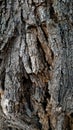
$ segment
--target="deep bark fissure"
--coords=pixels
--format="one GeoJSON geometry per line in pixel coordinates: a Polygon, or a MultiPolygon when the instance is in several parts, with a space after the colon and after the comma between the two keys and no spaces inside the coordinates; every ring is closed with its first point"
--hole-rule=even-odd
{"type": "Polygon", "coordinates": [[[73,49],[73,29],[72,22],[73,4],[72,0],[70,2],[63,0],[64,1],[52,0],[49,1],[45,0],[6,0],[4,1],[0,0],[0,28],[1,32],[0,37],[0,87],[1,103],[2,109],[5,115],[3,117],[0,108],[0,129],[3,130],[7,129],[12,130],[42,130],[73,130],[73,93],[72,95],[73,90],[72,83],[73,85],[72,78],[73,76],[72,71],[73,65],[72,61],[73,49]]]}
{"type": "Polygon", "coordinates": [[[43,108],[46,114],[46,109],[48,102],[47,100],[49,99],[50,102],[51,95],[49,94],[48,85],[49,84],[44,85],[46,86],[45,94],[44,95],[44,99],[42,103],[43,108]]]}

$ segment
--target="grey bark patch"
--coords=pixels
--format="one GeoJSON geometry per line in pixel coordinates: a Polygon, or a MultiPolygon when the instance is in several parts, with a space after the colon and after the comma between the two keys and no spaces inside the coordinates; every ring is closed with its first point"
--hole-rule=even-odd
{"type": "Polygon", "coordinates": [[[62,1],[54,0],[47,1],[43,0],[17,0],[11,1],[13,0],[2,1],[0,0],[0,56],[0,85],[1,91],[0,89],[1,101],[2,107],[4,112],[7,116],[3,115],[0,108],[0,129],[3,130],[7,129],[18,130],[48,130],[73,130],[73,27],[72,22],[73,2],[68,0],[67,1],[63,0],[62,1]]]}

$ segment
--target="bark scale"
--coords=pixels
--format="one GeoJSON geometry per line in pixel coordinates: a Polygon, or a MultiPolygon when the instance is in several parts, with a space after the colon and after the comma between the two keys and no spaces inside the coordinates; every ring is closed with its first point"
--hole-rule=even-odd
{"type": "Polygon", "coordinates": [[[8,130],[66,130],[73,130],[73,79],[73,39],[73,4],[72,0],[64,0],[60,1],[56,0],[14,0],[0,0],[0,89],[1,97],[0,120],[0,129],[3,130],[7,129],[8,130]]]}

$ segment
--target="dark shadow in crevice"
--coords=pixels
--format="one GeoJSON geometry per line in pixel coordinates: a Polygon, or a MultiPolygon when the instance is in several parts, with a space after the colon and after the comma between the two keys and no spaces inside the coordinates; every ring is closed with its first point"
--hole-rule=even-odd
{"type": "Polygon", "coordinates": [[[31,110],[29,111],[33,111],[33,110],[31,102],[31,97],[30,99],[31,94],[31,90],[32,84],[29,74],[28,75],[24,67],[22,60],[22,58],[20,58],[20,67],[21,75],[20,73],[21,77],[20,75],[21,83],[22,89],[21,87],[22,91],[22,96],[20,97],[24,98],[28,105],[28,108],[31,110]]]}
{"type": "Polygon", "coordinates": [[[44,97],[44,101],[42,103],[43,108],[46,113],[47,100],[48,98],[50,101],[51,95],[49,93],[48,89],[48,85],[47,83],[45,92],[44,97]]]}
{"type": "Polygon", "coordinates": [[[50,118],[48,119],[49,129],[47,130],[52,130],[51,125],[50,118]]]}
{"type": "Polygon", "coordinates": [[[73,118],[73,113],[70,114],[71,118],[73,118]]]}
{"type": "Polygon", "coordinates": [[[53,21],[57,23],[58,21],[57,14],[55,12],[53,5],[53,3],[51,1],[49,10],[50,14],[50,19],[55,20],[53,21]]]}
{"type": "Polygon", "coordinates": [[[12,130],[12,127],[8,127],[8,130],[12,130]]]}
{"type": "Polygon", "coordinates": [[[53,19],[55,13],[52,3],[50,3],[50,9],[49,7],[50,13],[50,18],[53,19]]]}
{"type": "Polygon", "coordinates": [[[0,6],[2,6],[3,1],[4,0],[0,1],[0,6]]]}
{"type": "Polygon", "coordinates": [[[2,62],[2,58],[0,58],[0,66],[2,62]]]}
{"type": "Polygon", "coordinates": [[[40,130],[42,130],[42,124],[38,121],[41,119],[37,116],[39,115],[36,115],[37,119],[37,124],[36,124],[39,129],[40,130]]]}
{"type": "Polygon", "coordinates": [[[1,73],[1,78],[0,76],[1,82],[1,86],[0,86],[4,92],[5,88],[5,77],[6,73],[5,70],[6,72],[5,67],[1,73]]]}

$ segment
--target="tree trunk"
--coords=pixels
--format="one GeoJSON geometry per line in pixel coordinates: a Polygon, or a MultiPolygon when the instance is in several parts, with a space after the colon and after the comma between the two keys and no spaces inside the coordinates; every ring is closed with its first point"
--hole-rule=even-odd
{"type": "Polygon", "coordinates": [[[0,130],[73,130],[73,60],[72,62],[73,56],[73,0],[0,0],[0,93],[1,97],[0,118],[0,130]]]}

